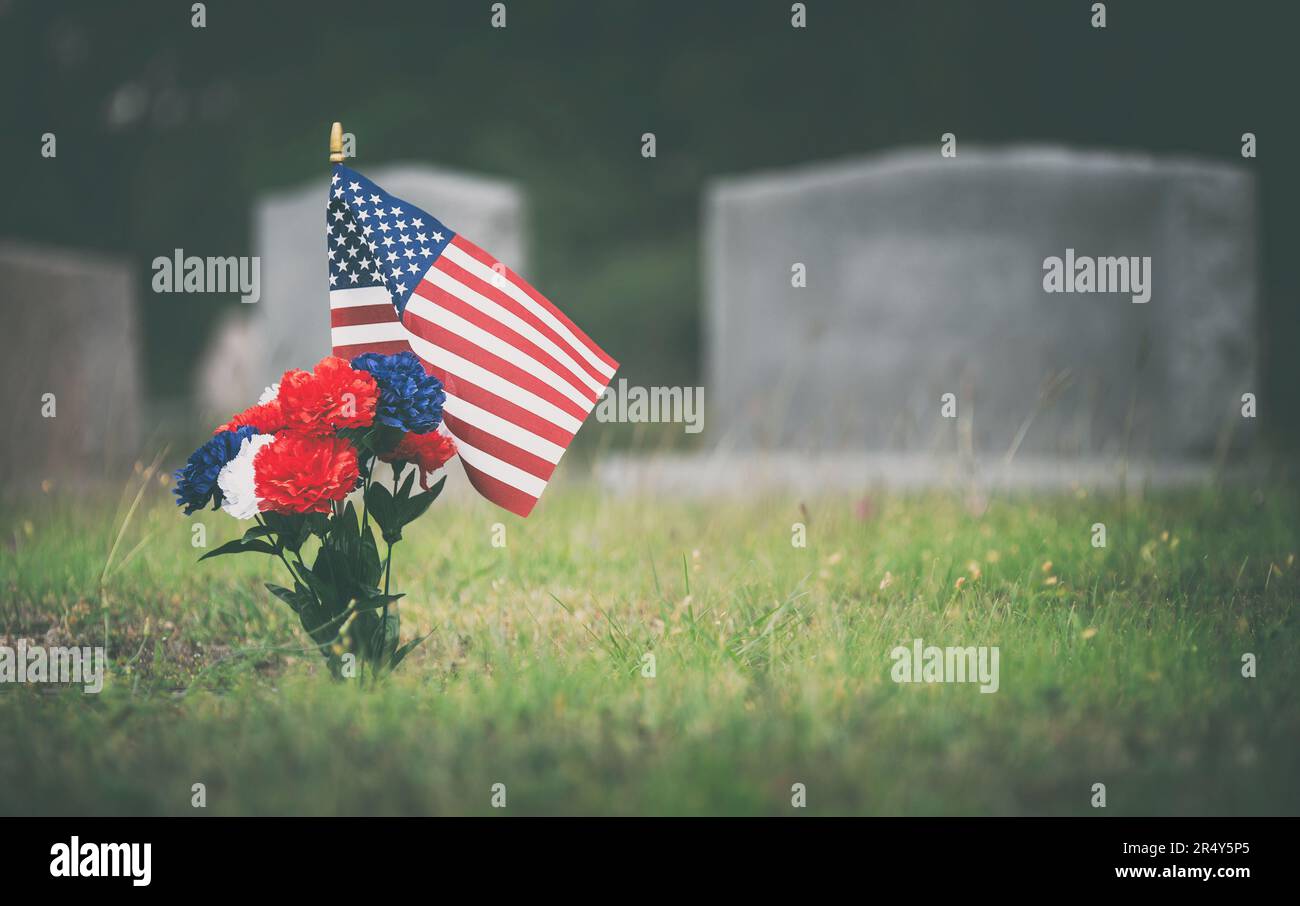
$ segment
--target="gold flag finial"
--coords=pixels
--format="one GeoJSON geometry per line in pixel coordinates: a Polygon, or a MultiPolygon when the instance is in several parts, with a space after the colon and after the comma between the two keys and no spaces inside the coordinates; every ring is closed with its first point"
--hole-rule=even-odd
{"type": "Polygon", "coordinates": [[[334,163],[339,163],[344,160],[343,147],[343,136],[341,123],[336,121],[332,124],[329,141],[329,160],[334,163]]]}

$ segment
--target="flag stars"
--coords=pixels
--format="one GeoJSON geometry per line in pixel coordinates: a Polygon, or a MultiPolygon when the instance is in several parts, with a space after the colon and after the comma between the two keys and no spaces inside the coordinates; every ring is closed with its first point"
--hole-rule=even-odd
{"type": "Polygon", "coordinates": [[[446,240],[442,233],[433,230],[438,224],[417,208],[407,215],[395,199],[382,193],[366,194],[373,186],[364,182],[341,181],[334,175],[326,221],[330,287],[339,289],[382,286],[392,295],[394,303],[401,305],[446,240]],[[347,241],[355,235],[356,241],[347,241]]]}

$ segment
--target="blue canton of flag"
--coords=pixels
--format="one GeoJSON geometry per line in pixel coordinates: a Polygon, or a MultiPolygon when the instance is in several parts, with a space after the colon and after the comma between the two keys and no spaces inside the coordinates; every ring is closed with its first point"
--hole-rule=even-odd
{"type": "Polygon", "coordinates": [[[400,317],[419,280],[456,234],[426,212],[390,195],[361,174],[340,165],[333,173],[327,215],[329,285],[331,290],[385,286],[400,317]]]}

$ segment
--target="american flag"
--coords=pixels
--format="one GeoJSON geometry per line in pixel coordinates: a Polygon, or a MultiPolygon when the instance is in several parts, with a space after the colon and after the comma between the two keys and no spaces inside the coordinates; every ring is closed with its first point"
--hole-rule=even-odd
{"type": "Polygon", "coordinates": [[[360,174],[340,164],[334,167],[327,211],[327,236],[333,354],[349,360],[362,352],[412,351],[446,387],[444,423],[457,442],[459,455],[471,483],[486,498],[517,515],[527,516],[541,495],[564,452],[614,375],[618,364],[549,301],[520,276],[422,210],[391,195],[360,174]]]}

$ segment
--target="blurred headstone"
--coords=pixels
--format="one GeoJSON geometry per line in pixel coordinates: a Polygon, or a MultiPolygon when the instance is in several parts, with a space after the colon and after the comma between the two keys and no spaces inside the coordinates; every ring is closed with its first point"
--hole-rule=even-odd
{"type": "Polygon", "coordinates": [[[195,379],[201,423],[217,425],[224,423],[231,415],[252,405],[265,385],[253,387],[254,376],[262,374],[267,366],[264,337],[259,320],[245,310],[254,306],[241,304],[228,308],[218,320],[208,340],[205,352],[200,359],[195,379]]]}
{"type": "MultiPolygon", "coordinates": [[[[322,165],[320,177],[299,188],[266,197],[257,203],[254,215],[254,254],[261,256],[261,300],[249,306],[252,329],[259,337],[261,365],[248,371],[242,394],[250,402],[288,368],[309,368],[330,350],[330,321],[326,258],[325,217],[330,170],[322,165]]],[[[420,165],[396,165],[369,167],[361,164],[364,173],[392,194],[424,209],[442,223],[495,254],[514,269],[524,269],[523,195],[509,183],[420,165]]],[[[205,366],[213,375],[233,370],[217,360],[205,366]]],[[[225,358],[239,344],[225,343],[225,358]]],[[[223,353],[214,345],[211,358],[221,359],[223,353]]],[[[236,358],[247,354],[246,349],[232,353],[236,358]]],[[[215,399],[201,402],[217,408],[215,399]]]]}
{"type": "Polygon", "coordinates": [[[0,294],[3,298],[7,352],[0,360],[6,397],[6,429],[0,433],[0,487],[20,492],[38,489],[43,481],[77,484],[106,476],[110,470],[137,457],[142,406],[137,305],[134,279],[130,265],[81,251],[0,243],[0,294]]]}
{"type": "Polygon", "coordinates": [[[1255,189],[1252,174],[1235,166],[1185,160],[1030,148],[1001,151],[962,150],[956,159],[929,150],[721,181],[710,190],[706,207],[707,324],[711,433],[727,449],[961,453],[1004,461],[1021,454],[1056,459],[1143,456],[1156,460],[1202,460],[1251,434],[1240,412],[1242,394],[1259,392],[1255,382],[1257,285],[1255,189]],[[1047,293],[1044,260],[1068,255],[1150,257],[1150,301],[1135,305],[1129,293],[1047,293]],[[953,393],[957,418],[943,418],[940,400],[953,393]]]}

